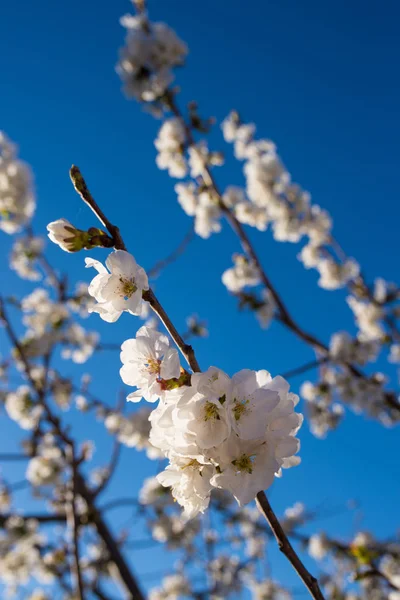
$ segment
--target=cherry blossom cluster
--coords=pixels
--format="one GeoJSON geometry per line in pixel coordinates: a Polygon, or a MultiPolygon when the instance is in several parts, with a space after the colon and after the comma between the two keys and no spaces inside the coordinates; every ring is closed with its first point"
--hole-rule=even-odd
{"type": "MultiPolygon", "coordinates": [[[[243,122],[237,112],[232,111],[221,125],[225,141],[233,145],[235,158],[243,163],[245,186],[230,185],[221,190],[213,174],[213,167],[224,163],[221,153],[210,150],[204,137],[209,130],[213,120],[200,118],[196,102],[189,103],[186,111],[181,111],[178,104],[179,90],[169,86],[158,99],[159,114],[163,119],[155,144],[157,152],[156,162],[159,168],[167,171],[172,178],[185,179],[175,185],[178,201],[185,212],[194,218],[194,227],[197,234],[204,238],[220,231],[222,218],[228,214],[239,224],[254,227],[261,231],[270,228],[276,241],[306,242],[298,254],[299,259],[307,269],[316,269],[319,274],[318,285],[328,291],[346,287],[350,292],[347,302],[356,322],[357,336],[337,346],[338,334],[333,334],[331,343],[322,354],[324,369],[320,369],[320,382],[315,386],[324,391],[322,402],[308,387],[307,404],[312,430],[321,436],[338,424],[344,413],[343,406],[337,401],[327,402],[326,388],[335,393],[335,397],[358,412],[363,411],[387,424],[398,421],[400,414],[398,393],[385,390],[388,379],[379,373],[365,374],[358,368],[376,360],[387,345],[387,362],[397,364],[400,359],[399,327],[398,322],[400,311],[395,303],[400,297],[397,287],[378,278],[370,288],[361,274],[358,263],[347,256],[333,237],[331,216],[326,210],[312,202],[310,194],[295,183],[280,157],[272,140],[257,138],[255,124],[243,122]]],[[[223,273],[222,280],[227,289],[238,298],[240,307],[247,307],[255,313],[261,327],[267,328],[274,317],[282,321],[281,309],[276,306],[276,298],[266,284],[251,255],[233,255],[233,265],[223,273]]],[[[138,8],[138,23],[143,17],[143,5],[138,8]]],[[[139,102],[144,99],[137,95],[139,102]]]]}
{"type": "Polygon", "coordinates": [[[312,534],[307,543],[310,556],[324,565],[333,564],[335,574],[326,586],[327,592],[351,600],[371,599],[384,600],[400,600],[400,545],[397,539],[386,545],[373,537],[369,532],[359,531],[349,543],[333,539],[325,533],[312,534]],[[351,590],[351,581],[358,580],[362,591],[358,593],[351,590]],[[369,577],[370,573],[375,573],[375,577],[369,577]]]}
{"type": "MultiPolygon", "coordinates": [[[[231,378],[218,368],[212,367],[205,372],[189,374],[181,368],[177,350],[171,347],[167,336],[144,325],[137,331],[136,338],[125,341],[121,348],[121,376],[124,383],[137,389],[126,398],[134,403],[144,399],[152,403],[160,400],[158,407],[150,414],[151,429],[149,436],[150,443],[169,459],[169,466],[157,477],[163,485],[172,489],[173,496],[184,509],[187,517],[191,518],[208,507],[212,487],[229,490],[241,506],[253,500],[258,492],[269,487],[281,470],[298,464],[299,441],[295,436],[302,422],[302,416],[294,411],[298,397],[289,392],[289,384],[281,377],[272,378],[267,371],[242,370],[231,378]]],[[[97,305],[91,309],[107,321],[115,321],[123,311],[136,315],[142,312],[142,293],[148,289],[147,276],[131,255],[124,250],[115,250],[107,259],[108,272],[102,264],[91,259],[86,259],[87,266],[94,266],[99,273],[89,285],[89,292],[97,301],[97,305]]],[[[123,432],[128,422],[108,415],[106,422],[108,428],[123,432]]]]}
{"type": "Polygon", "coordinates": [[[126,94],[144,102],[154,102],[163,96],[174,79],[173,69],[183,64],[187,51],[187,47],[177,36],[174,31],[165,24],[160,22],[151,22],[144,11],[135,16],[125,15],[121,20],[121,25],[127,30],[125,44],[120,53],[120,59],[117,66],[117,71],[123,81],[126,94]]]}

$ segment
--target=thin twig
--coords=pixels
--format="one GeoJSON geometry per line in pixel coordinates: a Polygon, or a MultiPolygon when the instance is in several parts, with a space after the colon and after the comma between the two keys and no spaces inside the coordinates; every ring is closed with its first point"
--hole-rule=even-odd
{"type": "MultiPolygon", "coordinates": [[[[93,497],[96,498],[105,490],[114,474],[117,467],[120,456],[122,446],[120,442],[116,436],[108,468],[107,469],[107,474],[104,478],[102,482],[97,488],[93,494],[93,497]]],[[[122,391],[119,395],[117,403],[115,409],[116,412],[122,412],[125,402],[125,395],[122,391]]]]}
{"type": "MultiPolygon", "coordinates": [[[[208,165],[204,165],[201,177],[205,185],[213,190],[218,199],[219,207],[231,227],[238,237],[243,250],[258,271],[262,282],[265,288],[270,291],[272,297],[278,309],[277,319],[301,339],[310,345],[315,349],[325,355],[329,354],[329,347],[325,344],[314,335],[304,329],[295,321],[263,267],[259,258],[243,226],[237,219],[233,212],[224,202],[222,194],[208,165]]],[[[169,108],[174,115],[181,120],[185,127],[188,145],[194,147],[196,143],[192,133],[191,127],[187,124],[175,100],[173,93],[170,92],[166,97],[166,101],[169,108]]],[[[386,404],[392,409],[400,412],[400,404],[394,392],[386,391],[385,396],[386,404]]],[[[355,377],[365,380],[369,380],[368,376],[363,373],[359,368],[348,362],[343,362],[343,366],[347,368],[355,377]]]]}
{"type": "MultiPolygon", "coordinates": [[[[130,600],[144,600],[144,597],[132,572],[120,550],[120,549],[109,528],[95,504],[92,493],[88,488],[84,479],[77,469],[76,476],[76,489],[78,494],[85,500],[88,506],[92,521],[96,527],[98,534],[105,544],[111,560],[116,566],[123,582],[131,597],[130,600]]],[[[25,374],[33,389],[37,392],[38,400],[44,408],[47,420],[53,425],[58,436],[69,446],[72,444],[72,440],[62,427],[59,418],[53,414],[45,399],[46,389],[38,384],[32,376],[29,361],[14,331],[10,321],[5,311],[3,299],[0,297],[0,318],[3,322],[10,341],[17,350],[23,365],[25,374]]]]}
{"type": "Polygon", "coordinates": [[[289,379],[293,377],[304,373],[310,370],[318,367],[329,362],[329,357],[323,357],[306,363],[296,368],[287,371],[281,374],[285,379],[289,379]]]}
{"type": "Polygon", "coordinates": [[[189,244],[194,238],[195,234],[193,225],[192,223],[188,231],[181,242],[179,244],[168,256],[163,259],[159,261],[152,267],[147,271],[148,277],[153,279],[159,276],[160,272],[168,266],[176,261],[185,251],[189,244]]]}
{"type": "MultiPolygon", "coordinates": [[[[317,580],[312,576],[308,572],[290,544],[264,493],[260,492],[257,497],[261,506],[261,511],[266,518],[280,547],[285,553],[290,561],[295,567],[299,575],[310,591],[315,588],[319,591],[319,595],[313,595],[315,600],[325,600],[320,591],[317,580]],[[268,506],[268,512],[263,511],[268,506]],[[261,504],[264,498],[266,503],[261,504]],[[283,540],[282,548],[280,540],[283,540]],[[311,582],[311,589],[309,586],[311,582]]],[[[161,320],[177,346],[185,357],[194,372],[201,372],[193,348],[185,343],[154,294],[150,288],[148,291],[143,293],[143,298],[149,302],[155,312],[161,320]]],[[[93,198],[89,191],[81,173],[77,167],[71,168],[71,178],[77,191],[85,202],[90,207],[118,244],[120,248],[125,250],[126,247],[120,234],[119,229],[112,226],[93,198]],[[113,230],[117,231],[118,238],[114,237],[113,230]]]]}
{"type": "Polygon", "coordinates": [[[80,524],[76,509],[76,480],[77,464],[74,449],[74,444],[68,447],[68,457],[71,469],[71,476],[69,494],[69,500],[66,504],[66,508],[67,522],[69,527],[72,540],[72,553],[73,559],[71,569],[71,574],[75,593],[79,600],[85,600],[84,593],[84,587],[80,565],[79,550],[79,526],[80,524]]]}
{"type": "MultiPolygon", "coordinates": [[[[74,165],[70,171],[71,179],[76,190],[82,199],[90,208],[94,213],[113,238],[116,249],[127,250],[126,246],[120,233],[119,228],[111,224],[92,196],[82,175],[78,167],[74,165]]],[[[195,372],[199,372],[200,368],[193,351],[192,347],[185,342],[173,324],[152,290],[143,291],[143,299],[149,302],[150,306],[160,319],[191,368],[195,372]]]]}
{"type": "Polygon", "coordinates": [[[315,600],[325,600],[319,586],[318,581],[306,568],[293,548],[287,536],[273,510],[264,492],[259,492],[256,498],[256,502],[259,509],[267,521],[274,535],[279,547],[280,551],[286,556],[309,591],[311,596],[315,600]]]}

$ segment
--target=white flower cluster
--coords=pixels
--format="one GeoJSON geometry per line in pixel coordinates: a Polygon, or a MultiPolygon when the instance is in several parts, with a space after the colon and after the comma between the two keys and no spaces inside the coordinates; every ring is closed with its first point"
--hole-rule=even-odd
{"type": "Polygon", "coordinates": [[[13,234],[21,230],[21,228],[29,222],[35,210],[35,199],[32,182],[32,176],[30,168],[17,157],[17,149],[4,133],[0,131],[0,229],[9,234],[13,234]]]}
{"type": "Polygon", "coordinates": [[[187,172],[187,166],[184,153],[186,137],[185,126],[182,120],[178,118],[172,118],[166,120],[160,128],[155,144],[158,154],[156,160],[157,166],[162,170],[168,170],[169,176],[177,178],[182,178],[186,176],[187,172]]]}
{"type": "Polygon", "coordinates": [[[260,277],[258,269],[244,255],[236,254],[233,257],[234,266],[225,271],[222,276],[222,281],[229,291],[236,294],[246,287],[257,286],[260,282],[260,277]]]}
{"type": "Polygon", "coordinates": [[[116,436],[120,443],[128,447],[133,447],[139,450],[145,450],[148,457],[153,460],[163,458],[163,453],[152,445],[149,440],[151,425],[149,421],[151,410],[148,406],[144,406],[132,414],[126,417],[117,412],[109,412],[105,418],[104,423],[108,432],[116,436]]]}
{"type": "MultiPolygon", "coordinates": [[[[155,370],[158,374],[160,404],[150,415],[151,424],[150,441],[170,459],[170,465],[157,479],[167,487],[171,487],[174,498],[184,507],[186,515],[190,518],[207,509],[212,487],[222,488],[230,491],[241,505],[250,502],[258,492],[270,486],[276,474],[280,474],[281,467],[290,467],[300,462],[295,455],[300,447],[295,435],[303,419],[293,410],[298,398],[289,392],[289,385],[280,377],[274,379],[265,371],[256,372],[247,370],[238,373],[231,379],[218,368],[210,368],[207,372],[191,375],[191,384],[168,390],[170,380],[162,378],[162,359],[139,354],[132,343],[129,352],[123,348],[124,367],[132,365],[132,373],[138,373],[137,385],[142,396],[154,400],[155,380],[155,370]],[[132,360],[128,363],[129,353],[132,360]]],[[[164,343],[163,336],[152,331],[152,337],[145,336],[147,344],[152,343],[153,356],[157,356],[156,347],[164,343]]],[[[142,327],[138,334],[137,341],[144,337],[142,327]]],[[[134,377],[129,377],[129,383],[134,386],[134,377]]]]}
{"type": "Polygon", "coordinates": [[[42,413],[42,407],[33,400],[29,386],[25,385],[21,385],[15,392],[9,392],[6,397],[5,403],[5,407],[9,417],[13,420],[17,422],[20,427],[25,430],[29,430],[34,429],[37,424],[42,413]]]}
{"type": "Polygon", "coordinates": [[[63,303],[54,302],[50,299],[48,291],[42,288],[36,288],[32,293],[22,299],[21,306],[24,313],[23,322],[28,329],[28,335],[37,336],[45,333],[48,327],[56,331],[58,331],[63,323],[68,319],[69,313],[63,303]]]}
{"type": "Polygon", "coordinates": [[[86,362],[93,353],[99,341],[99,334],[96,332],[89,332],[87,331],[77,323],[73,323],[65,330],[63,341],[66,347],[62,351],[62,358],[71,359],[74,363],[81,364],[86,362]]]}
{"type": "Polygon", "coordinates": [[[258,286],[261,282],[259,271],[255,265],[245,256],[240,254],[234,254],[233,257],[234,266],[226,270],[222,276],[222,281],[228,290],[232,293],[237,295],[251,306],[259,322],[260,326],[264,329],[268,328],[273,318],[276,306],[275,301],[269,289],[263,288],[259,297],[251,296],[246,300],[246,294],[243,295],[245,288],[258,286]]]}
{"type": "Polygon", "coordinates": [[[383,308],[376,303],[368,300],[361,300],[353,296],[348,296],[347,301],[355,317],[356,322],[359,329],[359,336],[361,340],[370,341],[382,340],[385,334],[384,328],[382,324],[382,320],[384,316],[383,308]]]}
{"type": "Polygon", "coordinates": [[[140,101],[151,102],[158,100],[163,96],[174,79],[173,68],[183,64],[188,51],[186,45],[177,36],[174,31],[165,24],[160,22],[150,22],[144,13],[135,16],[125,15],[121,20],[121,24],[127,31],[125,42],[120,54],[120,59],[117,65],[117,71],[123,81],[126,94],[140,101]]]}
{"type": "Polygon", "coordinates": [[[193,182],[177,183],[175,189],[179,203],[188,216],[194,216],[194,224],[196,233],[201,237],[205,239],[209,237],[212,233],[218,233],[221,229],[221,224],[220,222],[222,214],[219,205],[218,199],[209,188],[198,188],[193,182]]]}
{"type": "Polygon", "coordinates": [[[28,237],[18,238],[14,243],[10,259],[10,266],[21,278],[32,281],[39,281],[42,277],[41,272],[37,270],[35,261],[42,253],[44,246],[44,240],[40,237],[26,236],[28,237]]]}
{"type": "Polygon", "coordinates": [[[271,580],[265,580],[260,582],[254,582],[250,584],[252,595],[252,600],[292,600],[292,595],[289,591],[285,589],[279,584],[271,580]]]}
{"type": "Polygon", "coordinates": [[[336,361],[340,362],[364,365],[375,360],[379,351],[379,344],[372,340],[361,341],[358,339],[352,339],[350,335],[346,332],[338,332],[332,336],[330,343],[329,352],[330,356],[336,361]]]}
{"type": "Polygon", "coordinates": [[[31,357],[43,354],[56,343],[63,343],[62,357],[79,364],[85,363],[93,353],[100,339],[96,332],[88,332],[77,323],[73,322],[66,302],[55,302],[51,299],[47,290],[42,288],[36,288],[32,293],[22,299],[21,307],[24,314],[23,322],[27,329],[25,337],[22,341],[25,353],[31,357]]]}
{"type": "Polygon", "coordinates": [[[161,543],[166,543],[169,549],[184,549],[193,550],[194,545],[194,541],[200,529],[200,524],[199,520],[194,520],[186,522],[182,519],[181,515],[175,514],[170,514],[161,511],[160,514],[156,513],[156,518],[150,522],[152,538],[161,543]]]}
{"type": "Polygon", "coordinates": [[[46,544],[46,539],[38,530],[38,522],[32,518],[26,520],[16,515],[7,519],[3,525],[0,537],[0,579],[5,588],[4,597],[16,597],[16,591],[18,586],[27,584],[33,576],[40,583],[49,584],[53,579],[52,570],[47,566],[42,553],[42,547],[46,544]]]}
{"type": "MultiPolygon", "coordinates": [[[[184,507],[186,516],[190,518],[207,509],[212,488],[220,488],[230,491],[241,505],[252,501],[258,492],[269,487],[281,470],[298,464],[299,441],[295,436],[302,422],[302,416],[294,411],[299,397],[289,392],[289,384],[281,377],[272,378],[267,371],[242,370],[231,378],[218,368],[212,367],[206,372],[190,375],[181,368],[177,351],[170,347],[168,337],[144,325],[138,330],[136,338],[123,342],[121,356],[121,377],[126,384],[137,388],[127,399],[136,402],[143,398],[150,402],[161,401],[149,417],[151,424],[150,443],[167,457],[170,463],[164,472],[158,475],[159,482],[166,487],[171,487],[174,498],[184,507]]],[[[132,256],[123,251],[115,251],[106,259],[111,275],[97,261],[95,265],[99,272],[88,288],[100,303],[96,308],[101,316],[120,314],[123,309],[139,315],[139,297],[132,311],[131,296],[138,290],[143,291],[144,285],[138,282],[138,268],[132,256]]],[[[108,419],[108,428],[119,433],[121,424],[115,416],[108,419]]],[[[145,272],[141,270],[141,281],[148,281],[145,272]]]]}
{"type": "Polygon", "coordinates": [[[149,600],[172,600],[184,597],[191,597],[191,588],[188,580],[185,576],[178,574],[165,576],[161,582],[161,586],[150,590],[149,597],[148,595],[149,600]]]}
{"type": "Polygon", "coordinates": [[[383,424],[387,426],[399,421],[398,411],[390,411],[385,400],[385,392],[384,385],[386,381],[384,376],[380,373],[376,373],[368,378],[358,376],[346,368],[327,367],[323,369],[320,383],[314,384],[308,381],[302,383],[300,394],[307,402],[308,415],[313,433],[319,437],[324,437],[327,431],[336,427],[344,413],[343,406],[333,400],[338,397],[344,404],[348,406],[357,414],[364,412],[377,419],[383,424]]]}
{"type": "Polygon", "coordinates": [[[224,195],[224,202],[234,211],[236,218],[241,222],[264,230],[269,222],[272,227],[274,238],[279,241],[297,242],[306,235],[309,241],[298,256],[306,268],[316,268],[320,274],[319,285],[326,289],[334,289],[342,287],[359,275],[359,265],[353,260],[349,258],[340,263],[327,248],[330,244],[332,223],[329,214],[318,206],[311,204],[310,195],[291,181],[291,177],[278,156],[275,145],[269,140],[254,140],[255,126],[251,124],[242,124],[236,112],[232,112],[221,125],[225,140],[234,144],[235,155],[237,159],[245,161],[244,170],[246,181],[246,191],[238,189],[227,189],[224,195]]]}
{"type": "Polygon", "coordinates": [[[60,476],[65,465],[62,450],[57,446],[55,438],[50,434],[46,434],[43,438],[39,446],[37,455],[30,459],[26,472],[26,478],[34,487],[44,486],[56,483],[60,476]]]}
{"type": "Polygon", "coordinates": [[[159,483],[156,477],[151,477],[145,479],[142,485],[139,495],[139,500],[140,504],[145,505],[151,505],[156,508],[160,505],[162,507],[171,502],[172,502],[172,498],[168,490],[163,486],[159,483]]]}

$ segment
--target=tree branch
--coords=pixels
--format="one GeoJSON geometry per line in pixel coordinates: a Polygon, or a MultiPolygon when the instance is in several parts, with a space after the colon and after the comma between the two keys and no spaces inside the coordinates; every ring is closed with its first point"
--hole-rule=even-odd
{"type": "Polygon", "coordinates": [[[186,249],[189,244],[193,239],[195,235],[193,225],[191,225],[188,231],[183,239],[177,247],[173,252],[163,259],[157,262],[153,267],[148,270],[148,277],[154,279],[159,275],[161,271],[174,262],[184,253],[186,249]]]}
{"type": "Polygon", "coordinates": [[[322,358],[313,360],[306,363],[296,368],[287,371],[281,374],[283,378],[288,379],[301,374],[325,364],[331,359],[327,356],[322,358]]]}
{"type": "Polygon", "coordinates": [[[71,474],[70,489],[68,490],[69,500],[66,504],[67,523],[70,529],[72,541],[72,549],[73,561],[71,569],[71,575],[74,582],[74,591],[79,600],[85,600],[84,593],[84,587],[80,565],[79,550],[79,530],[80,520],[76,511],[76,477],[77,465],[73,443],[68,449],[68,456],[71,468],[71,474]]]}
{"type": "Polygon", "coordinates": [[[319,586],[318,581],[306,568],[293,548],[277,517],[276,516],[264,492],[259,492],[256,498],[256,502],[259,509],[267,521],[271,529],[278,544],[279,549],[287,558],[309,591],[311,596],[315,600],[325,600],[319,586]]]}
{"type": "MultiPolygon", "coordinates": [[[[92,492],[88,489],[85,480],[77,470],[76,477],[76,492],[86,501],[92,521],[95,525],[98,533],[107,548],[110,558],[115,564],[127,590],[131,595],[130,600],[144,600],[144,597],[126,561],[122,554],[116,541],[98,509],[95,504],[92,492]]],[[[11,343],[17,349],[24,368],[25,373],[33,389],[37,392],[38,398],[44,408],[47,420],[53,425],[58,436],[69,446],[74,442],[69,436],[62,428],[59,418],[53,414],[44,397],[46,391],[45,387],[40,387],[32,376],[30,364],[18,339],[12,327],[4,308],[4,303],[0,297],[0,318],[3,322],[11,343]]]]}
{"type": "MultiPolygon", "coordinates": [[[[261,503],[261,510],[266,518],[281,549],[296,569],[305,584],[311,592],[318,589],[319,595],[315,591],[313,596],[315,600],[325,600],[320,591],[317,580],[309,574],[295,552],[287,538],[264,493],[260,492],[257,496],[258,502],[261,503]]],[[[194,372],[200,372],[200,368],[195,355],[193,348],[185,343],[154,294],[150,288],[148,291],[143,293],[143,298],[149,302],[155,312],[161,320],[174,341],[184,356],[194,372]]],[[[90,207],[115,240],[113,230],[117,230],[118,236],[117,241],[121,249],[127,250],[118,229],[111,225],[111,230],[109,221],[93,199],[81,174],[77,167],[71,168],[71,178],[76,189],[83,199],[90,207]]]]}
{"type": "MultiPolygon", "coordinates": [[[[201,177],[204,183],[207,187],[212,188],[218,199],[219,207],[231,227],[238,237],[243,250],[247,256],[258,270],[262,282],[265,288],[270,291],[273,298],[278,309],[278,320],[289,329],[298,337],[325,355],[329,353],[329,347],[315,336],[304,329],[295,321],[263,267],[259,258],[243,226],[237,219],[229,207],[225,205],[222,195],[211,171],[208,165],[204,165],[203,171],[201,177]]],[[[196,143],[190,127],[186,122],[175,100],[173,93],[169,92],[166,96],[166,102],[168,107],[175,116],[181,120],[185,127],[188,145],[194,147],[196,143]]],[[[400,404],[394,392],[385,392],[385,400],[388,407],[400,412],[400,404]]],[[[368,376],[355,366],[353,364],[344,362],[343,365],[348,368],[352,375],[363,380],[369,380],[368,376]]]]}
{"type": "MultiPolygon", "coordinates": [[[[126,245],[123,240],[118,227],[112,225],[98,205],[91,194],[83,177],[78,167],[73,165],[70,172],[71,179],[76,190],[83,200],[91,209],[100,221],[106,228],[114,240],[115,248],[127,251],[126,245]]],[[[162,322],[189,365],[194,372],[199,372],[200,368],[193,351],[193,348],[185,342],[175,327],[160,303],[151,288],[143,293],[143,299],[148,302],[153,310],[162,322]]]]}

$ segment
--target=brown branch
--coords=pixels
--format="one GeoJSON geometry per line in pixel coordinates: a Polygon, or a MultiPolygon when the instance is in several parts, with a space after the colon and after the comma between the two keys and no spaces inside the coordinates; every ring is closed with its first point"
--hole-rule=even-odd
{"type": "Polygon", "coordinates": [[[314,360],[306,363],[296,368],[294,368],[281,374],[283,378],[288,379],[301,374],[325,364],[330,360],[329,356],[314,360]]]}
{"type": "Polygon", "coordinates": [[[153,267],[148,270],[148,277],[153,279],[157,277],[163,269],[176,261],[185,251],[189,244],[193,239],[195,235],[194,229],[192,224],[188,231],[183,239],[174,251],[165,258],[157,262],[153,267]]]}
{"type": "Polygon", "coordinates": [[[80,565],[79,548],[79,530],[80,520],[76,511],[76,494],[77,490],[76,481],[77,465],[74,448],[74,444],[68,447],[68,456],[71,468],[71,474],[70,489],[68,490],[69,500],[66,504],[67,523],[70,529],[72,541],[72,553],[73,559],[71,569],[71,574],[74,584],[74,592],[77,596],[79,600],[85,600],[84,593],[84,587],[80,565]]]}
{"type": "MultiPolygon", "coordinates": [[[[124,557],[121,552],[117,543],[98,509],[95,504],[92,493],[88,488],[85,481],[77,470],[76,477],[76,493],[80,495],[87,503],[92,522],[95,524],[98,534],[106,546],[111,559],[117,567],[120,576],[131,596],[130,600],[144,600],[144,597],[124,557]]],[[[4,308],[4,303],[0,297],[0,318],[3,322],[10,341],[17,350],[23,365],[25,373],[33,389],[37,392],[38,398],[44,408],[47,420],[53,425],[58,436],[69,446],[74,442],[72,440],[62,427],[59,418],[53,414],[50,408],[45,401],[45,388],[39,387],[31,374],[31,367],[22,347],[12,327],[4,308]]]]}
{"type": "Polygon", "coordinates": [[[90,192],[82,175],[78,167],[73,165],[70,170],[70,177],[75,189],[87,206],[91,209],[102,224],[108,231],[113,239],[115,248],[126,251],[126,248],[121,236],[118,228],[110,222],[97,204],[90,192]]]}
{"type": "MultiPolygon", "coordinates": [[[[277,319],[298,337],[310,345],[316,350],[326,355],[330,352],[328,346],[325,344],[314,335],[304,329],[295,321],[263,267],[259,258],[243,226],[237,219],[232,211],[223,201],[222,194],[208,165],[204,165],[204,167],[201,178],[207,187],[212,188],[218,199],[219,206],[226,219],[237,236],[244,252],[258,270],[261,280],[265,288],[270,291],[272,297],[278,309],[277,319]]],[[[185,121],[172,92],[169,92],[166,96],[166,101],[167,105],[173,114],[182,121],[185,127],[188,145],[194,147],[196,143],[193,136],[191,128],[185,121]]],[[[386,404],[392,409],[400,411],[400,404],[394,392],[385,392],[385,396],[386,404]]],[[[343,365],[356,377],[365,380],[369,380],[368,376],[355,366],[349,363],[344,362],[343,365]]]]}
{"type": "MultiPolygon", "coordinates": [[[[314,591],[313,598],[316,600],[325,600],[320,591],[317,580],[308,572],[292,547],[284,532],[267,499],[264,492],[260,492],[257,497],[260,509],[266,518],[281,549],[296,569],[303,581],[310,591],[318,590],[319,595],[314,591]]],[[[154,294],[150,288],[148,291],[143,293],[143,298],[149,302],[154,311],[159,317],[175,342],[194,372],[200,372],[200,368],[195,355],[193,348],[185,343],[154,294]]],[[[118,242],[121,249],[127,249],[117,228],[111,226],[108,220],[92,197],[82,176],[78,168],[74,166],[71,170],[71,178],[76,189],[83,199],[90,207],[115,240],[113,229],[118,232],[118,242]],[[74,182],[78,180],[78,185],[74,182]]],[[[96,524],[99,529],[99,523],[96,524]]]]}
{"type": "Polygon", "coordinates": [[[278,544],[279,549],[287,558],[309,591],[311,596],[315,600],[325,600],[319,586],[318,581],[306,568],[293,548],[277,517],[276,516],[264,492],[259,492],[256,498],[256,502],[259,509],[267,521],[271,529],[278,544]]]}
{"type": "MultiPolygon", "coordinates": [[[[108,468],[107,469],[107,474],[101,484],[97,488],[93,494],[93,498],[97,498],[101,493],[108,485],[117,467],[121,451],[121,444],[117,437],[114,442],[113,450],[111,456],[108,468]]],[[[125,402],[125,395],[122,391],[119,396],[116,406],[115,410],[122,413],[125,402]]]]}
{"type": "MultiPolygon", "coordinates": [[[[108,230],[114,241],[115,248],[127,251],[126,245],[123,240],[118,227],[112,225],[98,205],[91,194],[83,177],[78,167],[73,166],[70,171],[71,179],[76,190],[83,200],[91,209],[103,225],[108,230]]],[[[169,318],[167,314],[151,289],[143,292],[143,299],[149,302],[150,306],[160,319],[191,368],[195,372],[201,371],[193,351],[192,347],[185,342],[169,318]]]]}
{"type": "MultiPolygon", "coordinates": [[[[43,524],[57,522],[66,522],[66,517],[62,514],[32,514],[22,515],[18,514],[18,518],[26,521],[33,520],[43,524]]],[[[8,519],[13,517],[16,515],[13,513],[11,514],[4,514],[0,515],[0,527],[4,526],[8,519]]]]}

